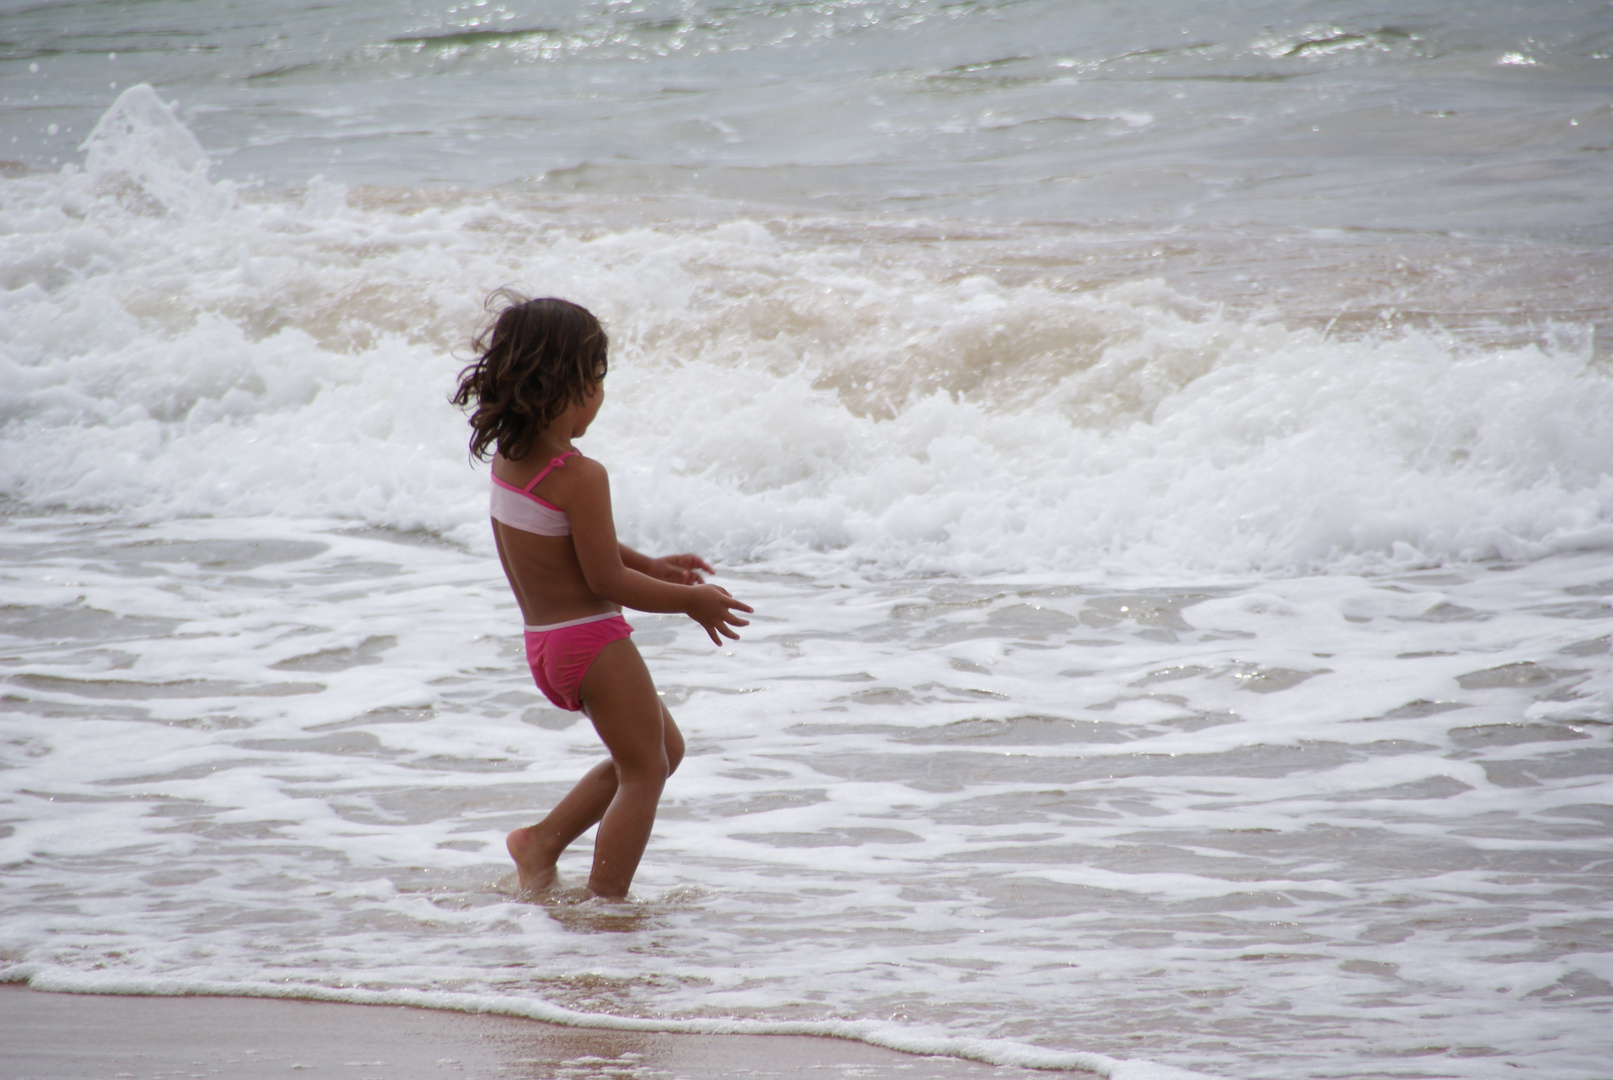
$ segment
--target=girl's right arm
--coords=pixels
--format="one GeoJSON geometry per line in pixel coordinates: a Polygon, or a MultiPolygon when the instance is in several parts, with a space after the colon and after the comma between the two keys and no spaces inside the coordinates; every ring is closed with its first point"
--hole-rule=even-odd
{"type": "Polygon", "coordinates": [[[556,485],[556,503],[566,511],[571,525],[573,542],[587,586],[597,595],[612,602],[646,612],[685,613],[702,625],[715,644],[721,644],[721,636],[738,639],[732,627],[749,625],[736,611],[753,612],[751,607],[733,598],[727,591],[710,584],[676,584],[628,567],[623,561],[622,548],[616,539],[606,471],[599,463],[580,456],[567,463],[563,485],[556,485]]]}

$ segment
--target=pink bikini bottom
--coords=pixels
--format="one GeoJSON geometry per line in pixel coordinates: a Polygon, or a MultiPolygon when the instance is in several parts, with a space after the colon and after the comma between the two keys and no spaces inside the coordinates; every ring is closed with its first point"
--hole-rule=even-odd
{"type": "Polygon", "coordinates": [[[571,711],[580,711],[582,706],[578,696],[581,683],[590,666],[607,644],[629,637],[633,629],[618,613],[606,613],[549,625],[524,627],[526,655],[537,685],[555,706],[571,711]]]}

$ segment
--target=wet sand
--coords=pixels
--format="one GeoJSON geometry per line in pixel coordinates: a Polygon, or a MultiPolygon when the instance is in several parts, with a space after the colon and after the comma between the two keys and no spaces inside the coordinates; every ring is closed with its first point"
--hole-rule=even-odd
{"type": "Polygon", "coordinates": [[[412,1008],[244,998],[115,996],[39,993],[20,986],[0,986],[0,1046],[5,1046],[2,1080],[151,1080],[181,1077],[327,1077],[345,1080],[451,1078],[674,1080],[741,1077],[763,1080],[854,1075],[861,1080],[1055,1076],[944,1058],[917,1057],[849,1041],[793,1036],[712,1036],[566,1028],[523,1019],[412,1008]]]}

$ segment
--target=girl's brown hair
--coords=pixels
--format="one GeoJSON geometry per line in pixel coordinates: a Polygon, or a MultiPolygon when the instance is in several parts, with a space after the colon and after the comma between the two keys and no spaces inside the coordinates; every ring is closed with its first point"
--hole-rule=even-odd
{"type": "Polygon", "coordinates": [[[477,459],[487,458],[490,445],[507,460],[520,460],[530,450],[537,435],[571,404],[581,402],[606,374],[608,337],[596,318],[581,306],[555,298],[527,299],[504,288],[487,298],[490,311],[501,301],[505,304],[471,343],[478,357],[461,371],[457,390],[451,401],[462,408],[474,404],[469,420],[473,429],[469,450],[477,459]]]}

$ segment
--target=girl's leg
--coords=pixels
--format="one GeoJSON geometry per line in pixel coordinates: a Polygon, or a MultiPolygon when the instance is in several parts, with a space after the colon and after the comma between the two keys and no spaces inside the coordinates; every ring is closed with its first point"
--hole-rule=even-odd
{"type": "Polygon", "coordinates": [[[507,835],[507,848],[518,869],[518,888],[524,894],[548,888],[554,881],[556,863],[561,852],[576,838],[599,821],[617,790],[614,764],[608,759],[592,768],[546,817],[536,825],[516,829],[507,835]]]}
{"type": "MultiPolygon", "coordinates": [[[[601,762],[589,771],[540,824],[511,831],[507,838],[507,847],[518,868],[519,888],[524,892],[546,888],[553,881],[556,862],[561,852],[581,834],[601,821],[615,798],[618,790],[618,768],[614,758],[601,762]]],[[[666,776],[675,771],[684,754],[682,734],[650,684],[649,691],[661,722],[661,731],[666,760],[666,776]]],[[[607,647],[594,662],[584,680],[582,691],[585,708],[599,728],[598,713],[589,695],[589,680],[616,645],[625,644],[647,681],[648,675],[635,649],[627,642],[619,642],[607,647]]],[[[600,847],[596,840],[596,870],[600,847]]]]}
{"type": "Polygon", "coordinates": [[[610,755],[616,776],[616,790],[599,821],[589,887],[596,895],[619,898],[626,895],[651,832],[662,788],[674,764],[668,743],[675,740],[681,755],[681,740],[665,712],[641,656],[630,640],[622,639],[604,647],[583,678],[578,695],[610,755]]]}

